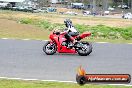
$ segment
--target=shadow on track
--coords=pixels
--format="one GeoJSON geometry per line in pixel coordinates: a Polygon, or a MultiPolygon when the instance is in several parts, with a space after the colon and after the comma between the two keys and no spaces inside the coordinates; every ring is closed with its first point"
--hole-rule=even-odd
{"type": "Polygon", "coordinates": [[[76,54],[64,53],[56,53],[53,55],[48,55],[44,53],[43,54],[43,55],[50,56],[58,56],[71,57],[80,57],[84,58],[87,57],[91,57],[92,55],[91,54],[86,56],[81,56],[76,53],[76,54]]]}

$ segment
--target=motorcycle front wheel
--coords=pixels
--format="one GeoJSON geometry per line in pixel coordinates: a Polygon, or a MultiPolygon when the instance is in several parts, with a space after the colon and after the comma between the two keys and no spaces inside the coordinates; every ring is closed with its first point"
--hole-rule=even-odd
{"type": "Polygon", "coordinates": [[[57,47],[55,43],[50,43],[50,41],[47,41],[43,47],[43,51],[48,55],[52,55],[56,53],[57,47]]]}
{"type": "Polygon", "coordinates": [[[88,42],[82,41],[80,42],[78,42],[77,45],[78,49],[77,50],[78,54],[82,56],[86,56],[90,54],[92,51],[92,44],[88,42]]]}

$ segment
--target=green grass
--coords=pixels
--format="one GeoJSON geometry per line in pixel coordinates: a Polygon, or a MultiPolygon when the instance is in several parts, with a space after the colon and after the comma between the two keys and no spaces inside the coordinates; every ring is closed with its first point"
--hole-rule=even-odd
{"type": "MultiPolygon", "coordinates": [[[[35,14],[23,12],[13,11],[12,12],[7,10],[7,11],[0,10],[0,19],[7,19],[12,21],[12,20],[17,22],[18,24],[14,25],[14,27],[18,25],[19,24],[30,25],[34,26],[39,28],[32,30],[30,27],[25,30],[19,30],[19,27],[14,29],[9,29],[11,28],[5,29],[6,27],[3,29],[1,26],[0,29],[0,38],[6,37],[9,38],[14,38],[21,39],[25,38],[34,39],[43,39],[41,40],[48,39],[49,34],[52,30],[57,29],[63,30],[65,27],[65,25],[61,23],[52,22],[53,19],[53,21],[55,20],[59,21],[65,19],[66,17],[78,20],[87,21],[92,20],[104,22],[107,21],[111,22],[112,21],[125,21],[126,24],[127,20],[129,23],[129,20],[116,19],[92,17],[86,17],[76,16],[62,15],[48,13],[48,14],[33,13],[35,14]],[[47,19],[52,18],[49,20],[47,19]],[[64,19],[61,19],[62,18],[64,19]]],[[[105,25],[100,25],[100,24],[92,26],[90,25],[84,24],[80,24],[81,22],[80,23],[76,23],[75,26],[79,31],[81,33],[85,32],[86,31],[90,31],[92,34],[93,35],[89,38],[87,39],[93,42],[104,42],[121,43],[132,43],[132,26],[116,27],[109,26],[105,25]]],[[[4,25],[7,23],[3,24],[4,25]]],[[[25,27],[23,28],[25,29],[25,27]]],[[[87,40],[86,38],[85,40],[87,40]]]]}
{"type": "MultiPolygon", "coordinates": [[[[22,19],[16,21],[18,22],[14,23],[13,24],[11,20],[5,20],[9,25],[10,21],[12,24],[9,26],[14,26],[13,28],[11,27],[6,28],[6,26],[4,27],[1,26],[0,29],[0,38],[4,38],[27,39],[27,38],[30,39],[34,39],[45,40],[49,39],[49,35],[51,31],[51,30],[56,29],[61,29],[61,30],[65,28],[64,25],[56,23],[52,23],[46,20],[37,20],[24,18],[22,19]],[[30,27],[28,26],[32,26],[32,28],[30,27]],[[17,27],[18,25],[19,29],[17,27]],[[37,27],[37,28],[35,27],[36,25],[37,27]],[[21,29],[19,28],[22,27],[21,29]],[[16,25],[16,29],[15,27],[16,25]]],[[[110,27],[102,25],[93,26],[83,25],[75,24],[77,25],[75,25],[77,29],[81,29],[79,31],[82,33],[86,31],[88,31],[92,32],[92,36],[88,38],[85,39],[85,40],[93,42],[103,42],[120,43],[132,43],[132,30],[129,26],[129,28],[122,28],[110,27]],[[122,35],[124,36],[126,37],[122,37],[122,35]]],[[[4,26],[4,23],[3,24],[4,26]]]]}
{"type": "Polygon", "coordinates": [[[82,25],[76,25],[76,28],[79,29],[80,32],[82,33],[86,31],[90,31],[92,33],[92,37],[90,38],[99,39],[105,39],[103,40],[108,39],[113,39],[111,40],[116,39],[121,39],[128,40],[132,40],[132,27],[121,28],[117,27],[111,27],[103,25],[92,26],[82,25]]]}
{"type": "MultiPolygon", "coordinates": [[[[130,27],[123,28],[115,27],[111,27],[103,25],[92,26],[86,25],[76,24],[75,27],[80,31],[78,32],[82,33],[86,31],[90,31],[92,34],[93,35],[89,38],[94,39],[105,39],[103,40],[109,39],[113,40],[113,39],[128,40],[132,40],[132,26],[130,27]]],[[[65,25],[52,23],[46,20],[40,20],[34,21],[33,19],[23,18],[25,19],[21,19],[20,22],[20,23],[25,24],[29,24],[36,25],[44,29],[44,30],[46,29],[50,31],[54,29],[62,29],[66,28],[63,26],[65,25]]]]}
{"type": "Polygon", "coordinates": [[[128,86],[130,87],[126,86],[117,86],[103,85],[97,85],[91,84],[93,85],[89,84],[82,86],[79,85],[74,83],[67,83],[53,82],[49,82],[35,81],[26,81],[14,80],[10,80],[0,79],[0,88],[132,88],[132,87],[128,86]]]}
{"type": "Polygon", "coordinates": [[[44,30],[49,30],[50,31],[56,29],[64,29],[64,25],[56,23],[52,23],[46,20],[43,20],[39,19],[41,20],[36,19],[26,18],[21,18],[23,19],[19,19],[18,22],[22,24],[30,24],[35,25],[42,28],[44,30]]]}

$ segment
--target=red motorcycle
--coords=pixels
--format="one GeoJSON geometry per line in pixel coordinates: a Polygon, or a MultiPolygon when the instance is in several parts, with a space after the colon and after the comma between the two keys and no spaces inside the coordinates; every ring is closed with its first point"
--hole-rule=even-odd
{"type": "Polygon", "coordinates": [[[90,32],[86,32],[82,34],[77,36],[73,36],[73,39],[74,37],[77,41],[74,45],[71,41],[69,44],[73,44],[73,46],[69,48],[68,46],[67,48],[67,41],[66,43],[67,39],[65,37],[66,32],[61,32],[63,33],[59,32],[52,32],[49,37],[50,39],[50,41],[47,41],[44,46],[43,49],[44,52],[48,55],[54,55],[52,54],[56,53],[56,51],[59,53],[70,53],[74,54],[77,53],[82,56],[86,56],[90,54],[92,51],[92,47],[91,43],[84,41],[80,41],[80,40],[85,38],[86,37],[90,36],[91,34],[90,32]]]}

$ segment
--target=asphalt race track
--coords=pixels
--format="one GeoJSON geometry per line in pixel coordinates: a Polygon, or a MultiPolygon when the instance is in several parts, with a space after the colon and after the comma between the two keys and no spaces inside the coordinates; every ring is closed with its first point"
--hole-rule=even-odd
{"type": "Polygon", "coordinates": [[[70,54],[58,54],[52,55],[50,56],[45,54],[42,50],[42,48],[45,42],[43,41],[27,40],[29,41],[19,40],[12,40],[8,39],[6,40],[0,39],[0,77],[6,77],[23,78],[34,79],[47,80],[51,80],[70,81],[75,81],[75,78],[77,69],[81,64],[84,69],[86,69],[87,74],[88,73],[96,73],[100,74],[115,73],[115,74],[120,73],[127,73],[132,75],[132,45],[130,44],[116,44],[106,43],[102,44],[98,43],[93,43],[93,52],[88,56],[79,56],[78,54],[74,55],[70,54]]]}

